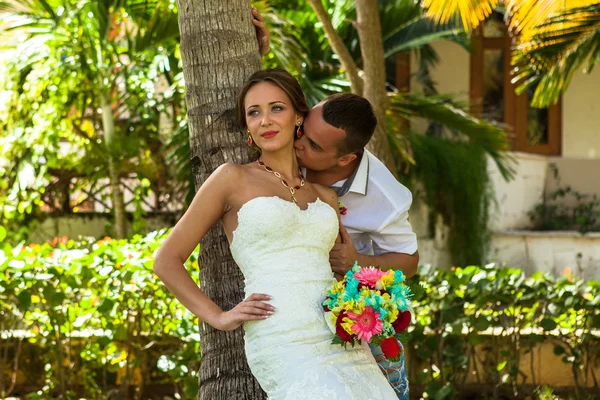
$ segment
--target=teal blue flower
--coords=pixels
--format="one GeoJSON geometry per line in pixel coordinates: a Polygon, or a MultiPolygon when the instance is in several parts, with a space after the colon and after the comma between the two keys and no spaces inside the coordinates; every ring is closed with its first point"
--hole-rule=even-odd
{"type": "Polygon", "coordinates": [[[394,281],[393,285],[398,285],[396,284],[404,283],[405,279],[402,271],[398,270],[394,270],[394,281]]]}
{"type": "Polygon", "coordinates": [[[344,301],[350,300],[351,299],[358,300],[359,296],[358,286],[360,282],[356,279],[352,277],[347,277],[346,282],[346,286],[345,290],[346,292],[344,296],[344,301]]]}

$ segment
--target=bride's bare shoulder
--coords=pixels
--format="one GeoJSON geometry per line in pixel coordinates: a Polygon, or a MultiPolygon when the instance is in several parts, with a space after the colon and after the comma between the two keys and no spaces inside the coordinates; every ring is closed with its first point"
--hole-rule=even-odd
{"type": "Polygon", "coordinates": [[[250,171],[250,164],[223,163],[210,175],[221,178],[234,179],[243,179],[250,171]]]}
{"type": "Polygon", "coordinates": [[[335,191],[328,187],[318,184],[312,184],[321,200],[333,206],[337,207],[338,203],[338,197],[335,191]]]}

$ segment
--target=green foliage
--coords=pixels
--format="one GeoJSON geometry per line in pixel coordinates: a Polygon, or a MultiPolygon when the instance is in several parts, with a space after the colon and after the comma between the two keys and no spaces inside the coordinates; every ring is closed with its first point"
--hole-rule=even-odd
{"type": "Polygon", "coordinates": [[[476,144],[421,135],[411,135],[409,138],[415,161],[413,172],[424,188],[427,203],[435,213],[441,215],[445,224],[449,227],[448,245],[454,265],[461,266],[484,263],[490,237],[488,227],[489,208],[492,202],[492,190],[487,170],[487,158],[482,148],[476,144]]]}
{"type": "Polygon", "coordinates": [[[108,203],[115,186],[107,185],[109,157],[115,160],[116,176],[124,188],[127,179],[144,182],[139,190],[132,189],[134,228],[141,229],[144,215],[141,205],[146,193],[153,192],[159,200],[149,208],[156,212],[165,209],[165,200],[179,197],[177,185],[170,185],[174,174],[166,162],[167,154],[165,147],[185,113],[178,57],[178,28],[175,1],[167,0],[146,2],[105,0],[97,1],[56,0],[51,2],[32,0],[22,6],[9,1],[0,8],[0,21],[3,25],[2,38],[16,44],[4,54],[5,72],[0,79],[8,94],[6,104],[0,105],[0,150],[6,161],[0,167],[0,220],[16,240],[26,237],[28,224],[42,217],[40,210],[43,205],[52,212],[63,213],[77,212],[78,207],[90,198],[110,209],[108,203]]]}
{"type": "Polygon", "coordinates": [[[556,279],[539,272],[527,278],[521,270],[488,265],[484,267],[469,266],[446,271],[423,266],[418,275],[410,280],[415,302],[416,324],[410,333],[409,348],[424,367],[418,374],[417,384],[424,388],[423,398],[451,399],[459,393],[469,374],[474,373],[478,388],[486,388],[487,392],[477,394],[481,398],[498,398],[499,390],[504,387],[515,397],[523,384],[540,385],[530,368],[520,369],[523,348],[529,354],[537,344],[547,342],[555,345],[555,354],[562,355],[562,360],[572,373],[578,398],[583,398],[583,385],[589,384],[587,377],[600,360],[600,283],[593,281],[586,282],[569,276],[556,279]]]}
{"type": "MultiPolygon", "coordinates": [[[[75,242],[66,238],[55,238],[52,243],[23,245],[12,248],[5,243],[0,252],[0,329],[4,345],[17,348],[20,341],[24,340],[44,350],[40,365],[43,369],[37,377],[32,370],[29,379],[40,384],[42,397],[65,395],[83,385],[85,398],[96,398],[114,386],[118,378],[127,385],[145,385],[163,382],[175,384],[180,393],[196,389],[195,377],[199,362],[199,334],[196,319],[175,300],[153,273],[152,268],[154,253],[165,238],[165,232],[154,232],[144,237],[136,236],[131,241],[106,239],[94,241],[75,242]]],[[[197,262],[194,254],[186,264],[193,276],[197,276],[197,262]]],[[[4,351],[0,356],[0,364],[6,368],[14,365],[12,360],[5,358],[11,353],[4,351]]],[[[6,387],[0,387],[0,397],[7,396],[6,387]]]]}
{"type": "MultiPolygon", "coordinates": [[[[50,243],[12,248],[5,244],[0,251],[0,319],[1,345],[12,351],[0,351],[0,372],[10,373],[19,343],[24,341],[45,350],[37,364],[28,362],[24,355],[17,356],[17,366],[33,382],[40,382],[39,398],[70,397],[100,398],[120,382],[124,385],[143,386],[160,383],[172,384],[182,398],[193,398],[197,390],[197,372],[200,361],[198,326],[194,318],[165,288],[152,272],[153,255],[166,236],[163,232],[155,232],[144,237],[138,236],[129,241],[102,240],[77,242],[57,237],[50,243]]],[[[528,370],[519,369],[522,348],[532,350],[537,343],[553,343],[555,352],[571,371],[580,391],[591,367],[600,360],[600,283],[593,281],[587,283],[568,277],[556,279],[538,273],[528,278],[519,269],[489,266],[460,268],[447,271],[424,267],[408,282],[414,294],[415,325],[406,335],[406,351],[411,352],[412,368],[421,365],[414,386],[424,388],[423,397],[449,399],[460,394],[469,371],[475,371],[477,381],[489,389],[484,398],[494,398],[493,388],[519,387],[523,384],[539,384],[528,370]]],[[[195,253],[185,265],[193,277],[198,267],[195,253]]],[[[8,396],[5,386],[0,378],[0,397],[8,396]]]]}
{"type": "Polygon", "coordinates": [[[544,231],[549,230],[576,230],[582,233],[593,231],[596,232],[600,231],[600,199],[595,195],[583,194],[573,190],[569,185],[558,189],[547,197],[545,196],[543,202],[535,206],[533,210],[528,214],[535,224],[535,229],[544,231]],[[568,205],[575,203],[573,206],[568,205]]]}

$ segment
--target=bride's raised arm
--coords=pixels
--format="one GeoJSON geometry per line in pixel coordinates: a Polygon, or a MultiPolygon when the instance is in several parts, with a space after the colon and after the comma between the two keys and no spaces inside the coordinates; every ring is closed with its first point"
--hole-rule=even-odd
{"type": "Polygon", "coordinates": [[[167,287],[183,305],[200,319],[220,330],[232,330],[241,325],[244,321],[264,319],[272,312],[272,307],[264,302],[270,298],[264,294],[254,294],[239,304],[229,312],[225,312],[200,290],[183,265],[196,246],[204,236],[222,217],[229,209],[229,199],[231,191],[235,184],[239,182],[242,167],[234,164],[223,164],[213,172],[197,192],[190,206],[183,216],[177,223],[157,253],[154,263],[154,271],[167,287]]]}

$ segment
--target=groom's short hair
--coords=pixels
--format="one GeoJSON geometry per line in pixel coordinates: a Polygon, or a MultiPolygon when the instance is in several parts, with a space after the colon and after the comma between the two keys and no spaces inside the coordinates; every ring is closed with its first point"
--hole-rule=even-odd
{"type": "Polygon", "coordinates": [[[329,96],[325,99],[322,108],[322,117],[325,122],[333,126],[346,132],[346,138],[337,142],[337,146],[339,155],[355,153],[363,149],[371,138],[375,130],[377,124],[377,120],[373,109],[369,101],[363,97],[350,93],[340,93],[329,96]]]}

